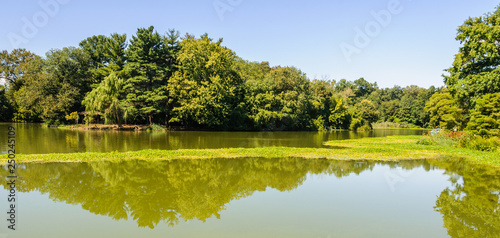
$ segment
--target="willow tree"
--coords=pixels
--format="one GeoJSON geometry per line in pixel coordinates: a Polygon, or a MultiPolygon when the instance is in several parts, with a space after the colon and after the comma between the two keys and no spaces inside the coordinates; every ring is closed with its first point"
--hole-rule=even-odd
{"type": "Polygon", "coordinates": [[[121,127],[122,119],[127,117],[126,102],[121,99],[124,92],[123,88],[124,84],[124,80],[120,78],[114,73],[113,73],[108,76],[99,84],[97,88],[88,93],[82,103],[90,114],[88,115],[93,116],[97,112],[98,112],[104,115],[107,123],[116,123],[121,127]]]}

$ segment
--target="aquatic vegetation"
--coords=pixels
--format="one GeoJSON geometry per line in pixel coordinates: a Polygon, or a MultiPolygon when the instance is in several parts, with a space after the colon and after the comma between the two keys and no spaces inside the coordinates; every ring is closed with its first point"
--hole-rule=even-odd
{"type": "MultiPolygon", "coordinates": [[[[41,155],[35,154],[27,155],[21,154],[17,155],[17,162],[77,162],[100,161],[119,161],[135,159],[140,160],[160,160],[183,159],[237,158],[322,158],[340,160],[362,160],[391,161],[421,159],[434,159],[448,157],[466,159],[474,163],[493,165],[500,168],[500,152],[480,151],[463,148],[458,148],[450,146],[416,144],[423,136],[388,136],[390,137],[367,138],[347,140],[338,140],[326,142],[326,148],[269,147],[251,148],[194,149],[168,150],[147,150],[124,152],[92,153],[45,154],[41,155]]],[[[6,164],[6,159],[2,158],[1,162],[6,164]]]]}

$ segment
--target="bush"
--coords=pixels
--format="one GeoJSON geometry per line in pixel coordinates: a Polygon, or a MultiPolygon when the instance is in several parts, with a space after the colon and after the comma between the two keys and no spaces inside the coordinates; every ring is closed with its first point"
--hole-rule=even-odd
{"type": "Polygon", "coordinates": [[[370,124],[365,123],[365,124],[357,129],[359,131],[369,131],[373,129],[370,124]]]}
{"type": "Polygon", "coordinates": [[[494,137],[486,138],[478,135],[470,134],[465,134],[465,135],[461,137],[458,139],[459,143],[459,147],[483,151],[498,151],[500,148],[500,140],[498,137],[494,137]]]}
{"type": "Polygon", "coordinates": [[[78,118],[79,120],[78,112],[74,112],[70,113],[71,114],[65,116],[66,122],[67,120],[70,124],[71,123],[75,122],[75,124],[78,124],[78,118]]]}
{"type": "Polygon", "coordinates": [[[359,128],[363,126],[363,122],[362,120],[358,118],[354,118],[351,123],[350,128],[350,130],[356,131],[359,128]]]}
{"type": "Polygon", "coordinates": [[[455,136],[450,136],[451,134],[442,130],[437,133],[433,134],[430,134],[427,136],[418,140],[416,144],[429,145],[450,146],[457,146],[458,144],[458,140],[453,137],[455,136]]]}
{"type": "Polygon", "coordinates": [[[154,123],[152,124],[148,127],[148,130],[157,131],[162,131],[166,129],[162,126],[154,123]]]}
{"type": "Polygon", "coordinates": [[[318,118],[313,120],[314,127],[319,131],[325,131],[326,129],[325,122],[323,118],[323,116],[319,116],[318,118]]]}
{"type": "Polygon", "coordinates": [[[452,146],[460,148],[465,148],[474,150],[485,151],[500,151],[500,137],[492,137],[488,138],[473,134],[474,133],[468,132],[457,131],[451,132],[441,131],[433,135],[429,135],[425,137],[418,140],[416,144],[427,145],[452,146]]]}
{"type": "Polygon", "coordinates": [[[57,119],[48,119],[43,123],[46,125],[50,127],[57,127],[63,124],[64,123],[62,123],[57,119]]]}

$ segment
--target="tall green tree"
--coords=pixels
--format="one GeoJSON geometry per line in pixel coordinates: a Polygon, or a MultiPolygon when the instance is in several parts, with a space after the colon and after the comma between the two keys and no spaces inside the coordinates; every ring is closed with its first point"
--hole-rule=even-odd
{"type": "Polygon", "coordinates": [[[5,88],[4,86],[0,84],[0,122],[4,122],[11,121],[13,117],[13,115],[14,109],[9,101],[5,95],[5,88]]]}
{"type": "Polygon", "coordinates": [[[398,120],[398,113],[400,109],[401,101],[402,96],[403,98],[403,89],[399,86],[395,86],[391,88],[385,88],[380,90],[380,96],[377,96],[376,93],[377,91],[372,94],[367,98],[376,104],[379,110],[380,114],[380,120],[385,121],[393,122],[398,120]]]}
{"type": "Polygon", "coordinates": [[[436,93],[432,96],[426,104],[425,109],[430,115],[430,126],[435,127],[439,126],[439,127],[451,130],[455,128],[460,129],[462,122],[462,109],[460,109],[450,93],[446,89],[444,91],[436,93]]]}
{"type": "Polygon", "coordinates": [[[42,85],[47,82],[47,74],[45,71],[45,60],[39,57],[35,59],[28,61],[23,64],[23,72],[21,82],[22,80],[22,86],[16,90],[8,90],[11,94],[11,101],[15,110],[13,120],[17,122],[38,122],[42,121],[41,114],[43,112],[39,102],[43,99],[43,91],[44,87],[42,85]]]}
{"type": "Polygon", "coordinates": [[[496,93],[492,94],[486,94],[481,98],[477,100],[475,108],[471,112],[471,116],[470,120],[467,125],[467,129],[472,131],[483,136],[500,136],[500,93],[496,93]]]}
{"type": "MultiPolygon", "coordinates": [[[[99,70],[107,67],[112,71],[117,71],[121,70],[124,66],[126,62],[126,56],[125,52],[127,47],[127,39],[126,34],[122,34],[113,33],[109,37],[101,35],[89,37],[79,43],[80,47],[90,56],[91,60],[91,64],[95,74],[99,76],[99,70]]],[[[110,75],[102,72],[105,76],[110,75]]],[[[96,83],[101,82],[98,79],[96,83]]]]}
{"type": "Polygon", "coordinates": [[[341,98],[338,99],[334,98],[334,103],[331,104],[330,109],[330,114],[328,118],[329,122],[331,123],[328,125],[335,129],[348,129],[351,121],[351,116],[349,113],[347,104],[343,101],[345,100],[341,98]]]}
{"type": "Polygon", "coordinates": [[[330,127],[330,122],[329,118],[331,113],[331,108],[336,102],[333,95],[335,94],[334,90],[334,86],[335,82],[328,80],[316,80],[316,79],[311,82],[311,88],[313,95],[313,115],[315,127],[320,130],[324,130],[330,127]]]}
{"type": "Polygon", "coordinates": [[[45,121],[50,124],[56,124],[63,121],[66,115],[71,112],[84,110],[81,103],[86,93],[91,90],[90,58],[82,49],[71,47],[58,50],[51,50],[46,56],[45,60],[39,59],[29,64],[30,68],[23,76],[25,80],[24,85],[15,93],[16,103],[19,107],[16,118],[18,120],[33,120],[37,117],[41,117],[45,121]]]}
{"type": "Polygon", "coordinates": [[[367,81],[363,78],[362,78],[355,80],[353,83],[354,88],[353,89],[355,94],[357,98],[363,98],[369,95],[378,89],[377,83],[371,83],[367,81]]]}
{"type": "MultiPolygon", "coordinates": [[[[356,108],[355,117],[360,122],[356,122],[353,124],[360,124],[365,127],[362,129],[372,129],[372,123],[376,122],[378,120],[379,114],[379,113],[375,106],[370,100],[364,99],[354,107],[356,108]]],[[[358,127],[357,125],[352,128],[353,129],[357,129],[358,127]]]]}
{"type": "Polygon", "coordinates": [[[227,48],[222,46],[222,38],[215,42],[206,34],[197,39],[192,35],[187,35],[180,44],[181,48],[178,57],[179,70],[171,77],[168,84],[168,88],[170,95],[170,103],[173,107],[173,115],[169,122],[195,127],[206,127],[214,129],[224,129],[233,122],[236,122],[241,115],[244,92],[243,81],[240,74],[236,71],[237,59],[235,53],[227,48]]]}
{"type": "Polygon", "coordinates": [[[348,112],[348,107],[347,100],[341,97],[339,93],[335,91],[335,81],[327,80],[312,80],[313,110],[312,116],[315,118],[314,123],[317,129],[348,129],[350,122],[350,116],[348,112]]]}
{"type": "Polygon", "coordinates": [[[137,112],[136,119],[146,119],[149,124],[153,124],[153,117],[160,114],[162,111],[166,115],[168,94],[167,88],[168,70],[172,66],[168,59],[172,55],[165,40],[165,38],[155,31],[153,26],[146,28],[139,28],[135,36],[134,35],[126,52],[128,61],[125,68],[128,77],[125,81],[126,98],[135,108],[137,112]]]}
{"type": "Polygon", "coordinates": [[[476,101],[484,95],[487,94],[500,92],[500,53],[499,49],[500,35],[500,9],[498,6],[493,13],[489,13],[480,17],[472,17],[466,20],[458,29],[456,38],[462,45],[456,55],[452,67],[448,69],[449,75],[445,76],[445,83],[452,94],[456,97],[463,108],[469,110],[474,108],[476,101]]]}
{"type": "Polygon", "coordinates": [[[23,75],[25,75],[29,69],[28,64],[33,61],[41,59],[39,56],[25,49],[13,49],[10,53],[5,50],[0,52],[0,77],[5,78],[7,87],[6,96],[11,102],[11,103],[15,103],[14,94],[17,91],[24,85],[24,81],[23,75]]]}
{"type": "Polygon", "coordinates": [[[429,115],[424,109],[426,103],[435,91],[435,87],[431,87],[428,89],[421,88],[415,85],[404,87],[403,91],[403,95],[400,101],[398,117],[401,121],[413,124],[419,126],[425,127],[429,120],[429,115]]]}
{"type": "Polygon", "coordinates": [[[123,76],[123,71],[126,61],[125,51],[127,47],[127,36],[114,33],[109,36],[109,37],[101,35],[89,37],[86,39],[80,42],[80,46],[90,57],[91,70],[92,76],[92,83],[96,86],[106,77],[113,73],[117,73],[123,76]]]}
{"type": "Polygon", "coordinates": [[[249,115],[254,122],[257,129],[270,130],[296,130],[300,129],[307,130],[313,129],[312,120],[311,116],[313,107],[313,94],[311,88],[311,83],[301,71],[293,67],[277,67],[270,71],[266,76],[263,82],[250,89],[248,102],[250,106],[249,115]]]}

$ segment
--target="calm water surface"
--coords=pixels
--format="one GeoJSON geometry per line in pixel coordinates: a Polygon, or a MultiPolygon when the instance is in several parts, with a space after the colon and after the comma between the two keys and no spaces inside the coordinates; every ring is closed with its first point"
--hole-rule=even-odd
{"type": "MultiPolygon", "coordinates": [[[[197,131],[179,132],[156,132],[106,131],[88,131],[56,129],[44,127],[39,124],[14,124],[17,132],[17,153],[26,154],[64,153],[79,152],[92,152],[133,151],[147,149],[163,149],[167,150],[186,149],[223,148],[276,146],[295,147],[323,147],[324,141],[340,139],[350,139],[364,137],[376,137],[392,135],[421,135],[423,130],[392,129],[388,130],[377,130],[369,132],[351,132],[347,131],[327,133],[323,132],[201,132],[197,131]]],[[[7,135],[8,124],[0,122],[0,135],[7,135]]],[[[7,150],[5,140],[0,140],[0,154],[5,154],[7,150]]]]}
{"type": "MultiPolygon", "coordinates": [[[[0,223],[0,237],[248,237],[301,237],[322,238],[345,237],[500,237],[500,172],[489,167],[471,165],[456,159],[426,160],[379,163],[368,161],[336,161],[317,159],[254,159],[177,160],[152,162],[139,161],[75,163],[32,163],[20,165],[17,170],[17,230],[13,232],[7,229],[7,168],[0,169],[0,174],[4,179],[0,193],[0,209],[4,217],[0,223]]],[[[328,140],[375,136],[420,134],[424,131],[408,130],[377,130],[365,133],[340,132],[328,133],[306,132],[169,132],[165,133],[80,131],[51,129],[32,124],[16,124],[17,152],[27,154],[40,153],[102,151],[126,151],[150,148],[160,149],[247,147],[273,146],[320,147],[328,140]]],[[[0,124],[0,134],[7,135],[7,124],[0,124]]],[[[0,153],[6,153],[6,145],[3,139],[0,143],[0,153]]]]}
{"type": "MultiPolygon", "coordinates": [[[[18,228],[15,232],[7,231],[4,221],[0,232],[11,237],[236,237],[472,237],[498,237],[500,230],[500,211],[499,207],[500,175],[487,167],[471,166],[456,160],[425,160],[388,163],[293,159],[214,159],[210,160],[179,160],[156,162],[133,161],[119,162],[65,163],[27,164],[18,169],[19,177],[18,228]]],[[[7,186],[4,182],[0,197],[7,198],[7,186]]],[[[1,199],[0,207],[7,208],[6,199],[1,199]]],[[[4,178],[7,174],[5,167],[0,173],[4,178]]]]}

